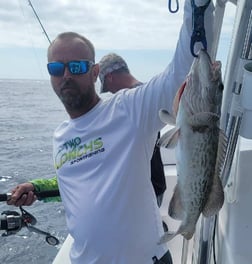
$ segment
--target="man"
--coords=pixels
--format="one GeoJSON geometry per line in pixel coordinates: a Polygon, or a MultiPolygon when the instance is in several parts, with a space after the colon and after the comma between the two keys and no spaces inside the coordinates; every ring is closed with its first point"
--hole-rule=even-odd
{"type": "MultiPolygon", "coordinates": [[[[130,72],[127,64],[124,59],[120,56],[114,53],[111,53],[106,55],[100,60],[99,65],[100,68],[99,73],[99,77],[101,84],[101,93],[108,92],[115,93],[119,91],[124,88],[134,88],[142,84],[142,83],[135,78],[130,72]]],[[[165,178],[161,156],[160,149],[155,145],[151,161],[151,179],[157,199],[158,206],[160,207],[162,202],[164,193],[166,189],[166,185],[165,178]]],[[[27,183],[20,184],[15,188],[18,188],[25,193],[26,188],[30,189],[30,185],[33,184],[34,190],[38,192],[43,191],[54,190],[58,189],[58,185],[56,176],[50,179],[35,179],[27,183]]],[[[31,205],[36,199],[34,192],[30,192],[29,196],[23,196],[21,200],[18,200],[19,205],[31,205]],[[26,199],[25,203],[22,199],[26,199]]],[[[46,202],[53,201],[60,201],[60,197],[44,198],[42,200],[46,202]]]]}
{"type": "MultiPolygon", "coordinates": [[[[101,59],[99,63],[100,69],[99,74],[99,78],[101,82],[101,93],[106,92],[116,93],[122,89],[127,88],[134,88],[142,84],[140,81],[139,81],[131,74],[127,64],[124,59],[120,56],[114,53],[111,53],[106,55],[101,59]]],[[[163,165],[159,148],[155,145],[153,153],[151,160],[151,179],[155,192],[157,199],[158,206],[160,207],[163,199],[163,195],[166,189],[165,175],[164,174],[163,165]]]]}
{"type": "Polygon", "coordinates": [[[143,83],[139,81],[130,73],[130,72],[127,64],[124,59],[120,56],[114,53],[109,53],[102,58],[99,63],[100,69],[99,74],[99,78],[101,82],[101,93],[108,92],[115,93],[125,88],[134,88],[143,83]]]}
{"type": "MultiPolygon", "coordinates": [[[[184,19],[178,44],[174,58],[165,71],[136,89],[128,89],[118,93],[106,100],[101,100],[95,91],[95,84],[99,71],[99,65],[94,63],[95,53],[92,43],[84,37],[73,32],[61,33],[48,48],[48,68],[53,89],[64,105],[70,117],[69,121],[65,121],[55,130],[53,144],[53,155],[61,197],[65,209],[68,231],[74,239],[70,255],[72,264],[92,263],[97,264],[134,264],[171,263],[170,255],[166,253],[168,248],[164,244],[158,245],[159,238],[163,233],[162,222],[151,181],[151,175],[149,163],[153,152],[157,134],[164,125],[160,120],[158,114],[159,109],[164,108],[172,113],[172,101],[178,88],[188,72],[193,59],[190,52],[191,18],[190,0],[186,0],[184,19]]],[[[212,25],[211,7],[206,10],[207,22],[212,25]]],[[[17,196],[13,192],[12,202],[16,203],[17,196]]]]}

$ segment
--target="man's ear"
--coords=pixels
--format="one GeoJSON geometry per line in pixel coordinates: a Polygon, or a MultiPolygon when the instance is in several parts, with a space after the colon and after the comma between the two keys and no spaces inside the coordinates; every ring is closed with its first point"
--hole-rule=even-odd
{"type": "Polygon", "coordinates": [[[92,74],[94,81],[95,83],[97,79],[99,74],[99,64],[95,64],[92,68],[92,74]]]}
{"type": "Polygon", "coordinates": [[[113,79],[112,73],[108,73],[106,76],[106,80],[110,83],[112,83],[113,79]]]}

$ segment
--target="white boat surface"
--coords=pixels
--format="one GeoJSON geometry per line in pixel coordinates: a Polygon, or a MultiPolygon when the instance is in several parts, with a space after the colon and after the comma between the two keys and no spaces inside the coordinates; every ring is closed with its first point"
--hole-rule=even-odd
{"type": "MultiPolygon", "coordinates": [[[[223,207],[217,216],[209,219],[201,218],[199,219],[196,232],[193,238],[188,242],[183,240],[182,236],[177,236],[168,243],[173,259],[174,264],[217,264],[248,264],[252,263],[252,252],[251,248],[252,228],[251,220],[252,218],[252,211],[249,209],[252,198],[252,178],[250,174],[252,169],[252,89],[249,89],[252,83],[252,0],[214,0],[216,6],[215,25],[215,40],[213,54],[217,53],[221,31],[226,5],[233,5],[236,10],[228,56],[225,71],[223,100],[222,107],[221,126],[225,131],[228,137],[228,149],[222,174],[222,181],[225,188],[225,202],[223,207]]],[[[161,214],[168,225],[170,230],[174,230],[178,227],[179,223],[168,216],[167,210],[176,182],[176,167],[173,161],[167,160],[174,156],[168,150],[162,150],[167,186],[163,203],[160,209],[161,214]]],[[[53,264],[70,264],[69,253],[72,242],[72,237],[68,236],[58,253],[53,264]]]]}

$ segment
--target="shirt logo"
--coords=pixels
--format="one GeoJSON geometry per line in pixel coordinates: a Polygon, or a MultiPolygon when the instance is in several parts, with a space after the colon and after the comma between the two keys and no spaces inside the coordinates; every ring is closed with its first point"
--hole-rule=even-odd
{"type": "Polygon", "coordinates": [[[105,151],[103,144],[102,138],[100,137],[93,139],[88,142],[82,142],[81,137],[77,137],[75,138],[67,141],[59,147],[58,151],[54,158],[54,160],[55,168],[58,169],[62,167],[66,162],[69,162],[71,166],[72,165],[86,159],[90,158],[99,153],[105,151]]]}

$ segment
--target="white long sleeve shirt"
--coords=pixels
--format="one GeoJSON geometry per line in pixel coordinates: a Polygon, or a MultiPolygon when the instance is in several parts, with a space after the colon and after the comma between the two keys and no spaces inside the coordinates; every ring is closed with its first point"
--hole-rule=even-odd
{"type": "MultiPolygon", "coordinates": [[[[55,131],[54,138],[54,161],[57,172],[60,191],[66,214],[67,227],[74,240],[70,255],[72,264],[153,264],[152,257],[156,255],[159,259],[167,250],[166,245],[157,245],[158,240],[163,233],[162,223],[153,188],[151,183],[150,160],[152,155],[157,133],[163,126],[158,116],[158,112],[162,107],[171,112],[174,95],[189,71],[193,58],[190,52],[191,20],[191,12],[190,1],[186,1],[183,24],[174,58],[166,70],[143,85],[133,89],[122,90],[106,100],[101,100],[96,106],[83,116],[63,122],[55,131]]],[[[211,29],[213,7],[207,9],[206,15],[207,19],[206,23],[211,29]]],[[[206,33],[212,35],[208,28],[206,33]]]]}

